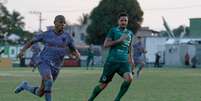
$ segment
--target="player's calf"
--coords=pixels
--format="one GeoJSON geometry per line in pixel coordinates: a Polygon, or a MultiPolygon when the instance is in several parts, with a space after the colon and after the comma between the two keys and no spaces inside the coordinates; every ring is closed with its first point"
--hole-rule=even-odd
{"type": "Polygon", "coordinates": [[[98,85],[94,88],[94,89],[92,93],[92,94],[88,100],[89,101],[94,101],[95,97],[98,96],[98,95],[101,91],[107,87],[108,83],[102,83],[98,85]]]}
{"type": "Polygon", "coordinates": [[[124,81],[121,86],[120,89],[120,90],[114,101],[120,101],[120,100],[127,91],[132,81],[132,74],[130,73],[125,73],[124,76],[124,81]]]}
{"type": "Polygon", "coordinates": [[[53,80],[51,79],[47,80],[44,80],[44,84],[45,86],[44,90],[45,100],[47,101],[51,101],[51,93],[53,82],[53,80]]]}

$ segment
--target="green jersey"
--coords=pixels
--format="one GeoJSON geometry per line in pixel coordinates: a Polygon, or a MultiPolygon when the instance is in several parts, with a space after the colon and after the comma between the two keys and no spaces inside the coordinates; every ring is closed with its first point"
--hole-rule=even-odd
{"type": "Polygon", "coordinates": [[[88,57],[94,57],[94,53],[92,49],[90,48],[88,48],[88,54],[87,52],[88,57]]]}
{"type": "Polygon", "coordinates": [[[128,56],[129,46],[131,42],[133,35],[132,31],[131,31],[127,29],[121,29],[118,27],[114,27],[114,29],[113,27],[107,35],[107,37],[112,39],[113,40],[118,40],[122,35],[127,34],[128,36],[128,38],[122,42],[111,47],[109,51],[109,54],[107,58],[107,61],[120,62],[127,62],[128,60],[128,56]]]}

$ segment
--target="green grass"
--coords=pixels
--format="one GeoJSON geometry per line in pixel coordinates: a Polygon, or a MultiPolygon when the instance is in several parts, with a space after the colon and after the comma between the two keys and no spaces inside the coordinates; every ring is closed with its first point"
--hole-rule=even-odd
{"type": "MultiPolygon", "coordinates": [[[[177,69],[169,68],[171,69],[165,68],[160,69],[154,68],[146,68],[143,72],[140,80],[134,80],[130,88],[126,94],[121,101],[201,101],[201,69],[187,69],[175,68],[177,69]]],[[[87,101],[88,96],[90,95],[95,85],[97,84],[102,71],[101,69],[89,70],[88,71],[81,68],[67,68],[62,70],[54,86],[53,91],[53,101],[87,101]]],[[[16,69],[0,69],[0,101],[44,101],[44,98],[39,98],[28,93],[27,92],[23,92],[17,95],[12,92],[18,84],[23,80],[28,80],[31,84],[38,85],[40,82],[40,77],[37,71],[35,72],[31,72],[31,69],[14,68],[16,69]]],[[[99,95],[95,101],[112,101],[116,95],[122,82],[122,80],[117,74],[113,80],[107,88],[99,95]]]]}

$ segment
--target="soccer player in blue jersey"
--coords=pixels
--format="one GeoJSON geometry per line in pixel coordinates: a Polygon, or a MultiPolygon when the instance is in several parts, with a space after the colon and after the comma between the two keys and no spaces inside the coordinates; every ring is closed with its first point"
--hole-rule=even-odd
{"type": "Polygon", "coordinates": [[[33,86],[26,81],[24,81],[16,87],[15,93],[17,94],[25,90],[37,96],[42,97],[44,94],[45,98],[45,101],[52,101],[52,94],[51,96],[53,83],[55,81],[59,73],[61,65],[65,55],[68,47],[70,51],[70,55],[68,55],[78,59],[79,59],[80,55],[73,43],[73,39],[71,37],[69,33],[64,32],[64,26],[66,22],[65,17],[62,15],[58,15],[55,17],[54,24],[54,29],[42,33],[33,38],[30,42],[26,43],[24,47],[23,47],[18,55],[19,58],[21,58],[26,50],[33,44],[37,42],[43,42],[44,44],[44,49],[41,51],[40,56],[40,60],[38,65],[38,69],[40,73],[42,81],[40,86],[33,86]]]}
{"type": "Polygon", "coordinates": [[[135,68],[132,68],[132,72],[134,75],[134,70],[136,67],[140,67],[137,69],[137,74],[136,75],[137,79],[139,79],[141,70],[142,70],[145,64],[144,59],[144,54],[147,53],[147,52],[144,47],[142,43],[142,37],[141,36],[137,36],[137,38],[136,42],[134,42],[133,46],[132,44],[133,48],[133,59],[135,63],[135,67],[134,65],[135,68]]]}
{"type": "Polygon", "coordinates": [[[116,72],[117,73],[124,79],[124,80],[120,88],[120,90],[115,99],[113,100],[116,101],[120,101],[120,100],[122,97],[127,91],[132,81],[131,65],[133,65],[133,63],[131,53],[131,43],[133,35],[132,31],[131,31],[126,28],[128,23],[128,17],[127,13],[120,13],[118,20],[118,25],[120,26],[112,28],[106,37],[105,41],[104,42],[104,47],[109,48],[110,48],[108,56],[106,62],[105,62],[103,71],[102,75],[100,79],[100,84],[97,85],[94,89],[91,95],[88,100],[89,101],[94,101],[94,100],[99,93],[105,88],[112,79],[116,72]]]}

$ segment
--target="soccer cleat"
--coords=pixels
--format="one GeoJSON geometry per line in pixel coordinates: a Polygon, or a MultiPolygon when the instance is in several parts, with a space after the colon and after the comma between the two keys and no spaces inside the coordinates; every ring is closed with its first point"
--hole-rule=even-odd
{"type": "Polygon", "coordinates": [[[16,94],[17,94],[24,90],[24,88],[27,84],[27,81],[22,81],[16,88],[14,92],[16,94]]]}

